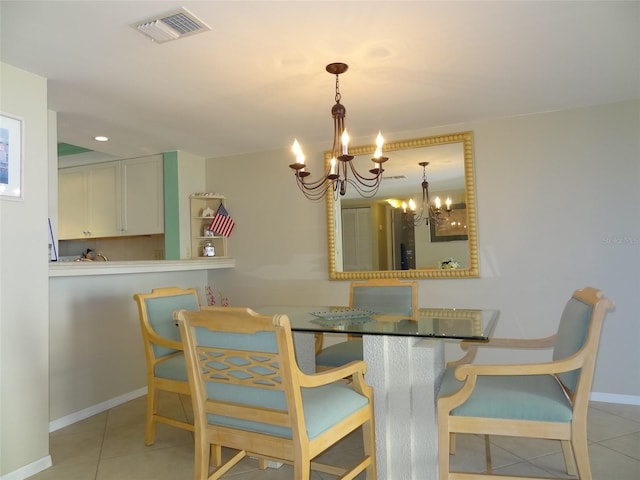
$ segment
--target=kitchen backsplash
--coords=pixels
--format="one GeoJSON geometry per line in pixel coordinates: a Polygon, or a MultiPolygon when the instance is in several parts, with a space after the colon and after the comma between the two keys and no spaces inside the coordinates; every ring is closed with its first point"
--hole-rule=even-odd
{"type": "Polygon", "coordinates": [[[111,261],[154,260],[164,260],[164,235],[149,235],[143,236],[113,238],[66,240],[59,241],[59,256],[60,260],[74,259],[82,256],[82,253],[90,249],[105,256],[111,261]]]}

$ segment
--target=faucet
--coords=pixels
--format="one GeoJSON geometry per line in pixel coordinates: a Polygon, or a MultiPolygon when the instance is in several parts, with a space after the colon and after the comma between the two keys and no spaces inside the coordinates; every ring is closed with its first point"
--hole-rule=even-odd
{"type": "Polygon", "coordinates": [[[101,253],[96,253],[95,255],[98,257],[102,258],[105,261],[109,261],[108,257],[105,255],[101,253]]]}

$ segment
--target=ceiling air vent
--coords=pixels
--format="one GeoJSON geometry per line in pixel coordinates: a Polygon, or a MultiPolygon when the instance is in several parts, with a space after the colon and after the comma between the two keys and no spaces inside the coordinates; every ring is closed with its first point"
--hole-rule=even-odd
{"type": "Polygon", "coordinates": [[[178,10],[172,11],[165,14],[156,16],[130,25],[134,28],[147,36],[157,43],[163,43],[199,33],[210,30],[210,27],[183,7],[178,10]]]}

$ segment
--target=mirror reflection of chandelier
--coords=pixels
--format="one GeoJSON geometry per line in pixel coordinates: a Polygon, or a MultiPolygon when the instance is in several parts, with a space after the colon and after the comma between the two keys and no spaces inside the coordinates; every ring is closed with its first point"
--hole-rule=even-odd
{"type": "MultiPolygon", "coordinates": [[[[414,215],[414,225],[418,226],[423,224],[429,226],[429,219],[436,224],[440,225],[445,223],[449,217],[452,210],[452,201],[448,196],[443,207],[440,197],[436,196],[432,202],[430,198],[428,189],[429,185],[426,175],[426,168],[430,162],[423,161],[418,164],[423,167],[423,179],[421,184],[422,192],[422,201],[418,208],[412,197],[409,201],[408,208],[414,215]]],[[[403,208],[406,213],[407,205],[403,202],[403,208]]]]}
{"type": "Polygon", "coordinates": [[[376,150],[372,159],[374,166],[369,172],[371,176],[361,174],[355,168],[352,161],[354,156],[348,154],[349,136],[344,123],[346,108],[340,103],[341,97],[339,86],[339,75],[347,71],[348,65],[341,63],[332,63],[326,66],[327,72],[336,76],[335,99],[335,104],[331,110],[334,121],[334,132],[332,150],[332,155],[329,167],[322,177],[314,181],[308,179],[310,173],[306,168],[304,155],[296,138],[293,144],[292,149],[296,159],[295,163],[289,165],[295,172],[296,181],[299,188],[308,199],[319,200],[325,197],[328,191],[332,191],[335,199],[339,195],[345,195],[348,183],[354,187],[361,197],[370,198],[377,194],[382,178],[382,164],[389,159],[382,155],[383,138],[379,132],[376,141],[376,150]]]}

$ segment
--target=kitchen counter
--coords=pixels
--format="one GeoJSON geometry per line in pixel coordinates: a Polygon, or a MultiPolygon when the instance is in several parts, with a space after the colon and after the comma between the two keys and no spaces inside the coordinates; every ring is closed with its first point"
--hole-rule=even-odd
{"type": "Polygon", "coordinates": [[[224,257],[216,257],[204,259],[166,260],[132,261],[112,261],[104,262],[100,261],[88,262],[50,262],[49,267],[49,277],[91,276],[97,275],[127,274],[205,270],[231,268],[235,267],[235,259],[224,257]]]}

